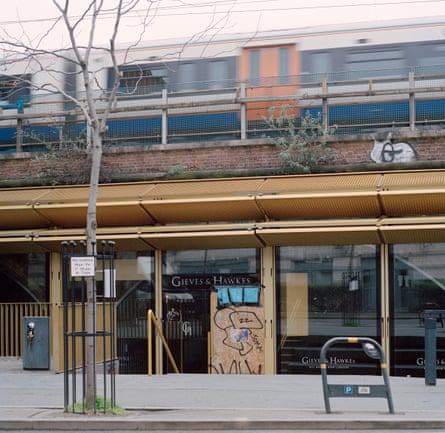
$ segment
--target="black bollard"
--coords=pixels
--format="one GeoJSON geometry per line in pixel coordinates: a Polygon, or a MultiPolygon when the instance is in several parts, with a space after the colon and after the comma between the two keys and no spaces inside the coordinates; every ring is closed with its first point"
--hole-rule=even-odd
{"type": "Polygon", "coordinates": [[[436,323],[436,318],[425,318],[424,324],[425,328],[425,385],[436,385],[436,323]]]}

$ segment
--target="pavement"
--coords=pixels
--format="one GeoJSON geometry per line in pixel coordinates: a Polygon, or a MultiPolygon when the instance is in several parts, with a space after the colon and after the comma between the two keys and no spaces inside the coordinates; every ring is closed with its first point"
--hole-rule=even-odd
{"type": "MultiPolygon", "coordinates": [[[[445,379],[437,379],[436,385],[426,385],[424,378],[400,377],[390,377],[390,385],[395,413],[390,414],[386,398],[339,397],[329,399],[332,412],[326,413],[321,375],[230,375],[170,374],[159,376],[137,375],[115,375],[116,403],[125,408],[125,413],[121,415],[102,414],[74,414],[64,412],[64,376],[48,370],[24,370],[20,359],[0,358],[0,431],[26,430],[85,431],[91,430],[118,431],[141,430],[145,431],[168,430],[273,430],[402,430],[406,431],[419,429],[445,431],[445,379]]],[[[336,376],[328,374],[328,383],[350,385],[359,384],[365,387],[383,383],[382,376],[336,376]]],[[[103,375],[99,374],[97,378],[99,391],[103,390],[103,375]]],[[[81,391],[80,384],[76,384],[78,396],[81,391]]],[[[71,383],[68,394],[73,395],[71,383]]],[[[106,380],[108,390],[109,375],[106,380]]]]}

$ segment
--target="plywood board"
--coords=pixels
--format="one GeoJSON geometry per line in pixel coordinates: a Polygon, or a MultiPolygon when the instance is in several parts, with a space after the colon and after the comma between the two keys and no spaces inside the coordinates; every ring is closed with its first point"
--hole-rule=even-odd
{"type": "Polygon", "coordinates": [[[263,295],[261,292],[259,306],[237,306],[231,305],[224,308],[218,308],[217,294],[212,292],[211,299],[211,349],[210,372],[214,374],[264,374],[265,352],[265,339],[263,295]]]}

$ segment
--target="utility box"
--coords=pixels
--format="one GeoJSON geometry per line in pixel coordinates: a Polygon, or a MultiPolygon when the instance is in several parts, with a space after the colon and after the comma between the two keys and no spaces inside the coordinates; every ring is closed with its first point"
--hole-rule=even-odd
{"type": "Polygon", "coordinates": [[[22,358],[23,356],[23,369],[49,369],[50,365],[49,338],[50,338],[49,327],[49,317],[29,317],[23,317],[22,337],[23,345],[22,358]]]}

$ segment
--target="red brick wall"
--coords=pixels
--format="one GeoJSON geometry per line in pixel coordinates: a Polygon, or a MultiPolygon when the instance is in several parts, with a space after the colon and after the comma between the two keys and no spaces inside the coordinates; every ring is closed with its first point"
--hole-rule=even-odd
{"type": "MultiPolygon", "coordinates": [[[[282,172],[286,167],[279,155],[278,148],[264,140],[249,140],[245,142],[238,141],[199,143],[184,145],[175,144],[134,147],[121,147],[105,148],[103,156],[102,181],[146,180],[176,175],[184,177],[205,176],[227,176],[261,174],[265,173],[270,174],[282,172]]],[[[85,183],[89,170],[85,154],[73,155],[58,159],[36,158],[36,154],[28,153],[0,155],[0,186],[9,186],[24,184],[38,184],[85,183]]],[[[374,163],[370,157],[372,142],[371,138],[350,140],[343,138],[331,144],[338,152],[337,166],[339,170],[347,169],[351,165],[358,170],[368,170],[379,169],[379,164],[374,163]]],[[[445,161],[445,137],[436,133],[436,136],[414,135],[405,139],[393,140],[410,142],[417,150],[419,163],[445,161]]]]}

